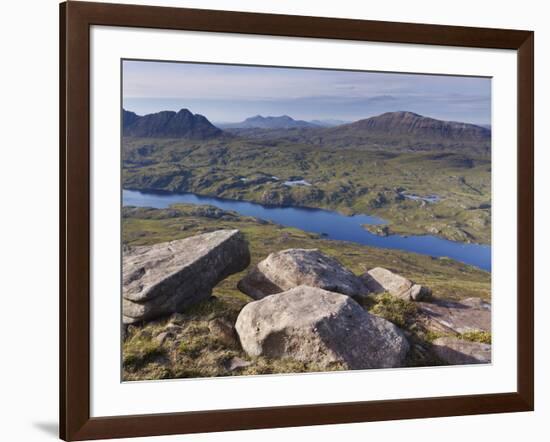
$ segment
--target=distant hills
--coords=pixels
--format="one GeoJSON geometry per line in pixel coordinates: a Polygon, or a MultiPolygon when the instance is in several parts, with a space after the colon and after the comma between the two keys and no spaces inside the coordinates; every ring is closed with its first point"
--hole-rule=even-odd
{"type": "Polygon", "coordinates": [[[135,137],[168,138],[209,139],[220,135],[224,132],[215,126],[205,117],[201,115],[192,113],[187,109],[182,109],[178,112],[170,111],[163,111],[143,116],[139,116],[133,112],[123,110],[123,135],[135,137]]]}
{"type": "Polygon", "coordinates": [[[465,123],[439,120],[422,116],[412,112],[400,111],[385,113],[377,116],[357,121],[353,123],[336,127],[328,131],[331,135],[336,136],[340,135],[345,136],[356,135],[360,137],[367,136],[397,136],[414,137],[422,139],[440,140],[479,141],[485,141],[490,140],[491,130],[485,127],[465,123]]]}
{"type": "Polygon", "coordinates": [[[244,122],[220,125],[224,130],[214,125],[204,116],[192,113],[186,109],[182,109],[178,112],[164,111],[143,116],[123,110],[123,135],[133,137],[168,138],[182,138],[198,140],[205,140],[223,135],[265,142],[270,145],[293,143],[300,143],[332,148],[387,149],[403,151],[460,149],[473,153],[485,155],[490,152],[491,142],[491,128],[460,122],[438,120],[407,111],[390,112],[346,124],[337,124],[340,120],[317,120],[317,124],[301,120],[296,120],[286,115],[265,117],[260,115],[248,118],[244,122]]]}
{"type": "Polygon", "coordinates": [[[312,144],[342,148],[371,149],[401,151],[440,151],[459,150],[460,152],[486,156],[491,152],[491,130],[485,127],[466,123],[440,120],[422,116],[412,112],[400,111],[384,113],[380,115],[360,120],[353,123],[325,129],[321,132],[310,138],[312,144]]]}
{"type": "Polygon", "coordinates": [[[218,124],[219,127],[237,129],[251,129],[255,128],[262,129],[284,129],[308,127],[321,127],[321,125],[313,124],[313,123],[301,120],[296,120],[287,115],[277,116],[269,116],[265,117],[257,114],[256,116],[250,117],[239,123],[232,123],[218,124]]]}
{"type": "Polygon", "coordinates": [[[352,123],[349,121],[347,121],[335,119],[323,119],[321,120],[317,119],[315,120],[311,120],[310,123],[322,127],[331,127],[352,123]]]}
{"type": "Polygon", "coordinates": [[[287,115],[277,116],[266,116],[256,115],[238,123],[216,123],[217,126],[223,129],[283,129],[306,128],[315,128],[332,127],[349,123],[351,122],[335,119],[318,119],[310,121],[297,120],[287,115]]]}

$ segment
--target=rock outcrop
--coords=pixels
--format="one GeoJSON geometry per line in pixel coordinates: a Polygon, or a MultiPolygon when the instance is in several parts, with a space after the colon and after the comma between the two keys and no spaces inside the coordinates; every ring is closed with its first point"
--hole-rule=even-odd
{"type": "Polygon", "coordinates": [[[442,337],[433,341],[432,346],[434,352],[441,360],[451,365],[482,364],[491,363],[491,345],[482,343],[468,341],[450,337],[442,337]]]}
{"type": "Polygon", "coordinates": [[[322,368],[340,365],[348,369],[363,369],[397,367],[401,365],[409,349],[409,344],[403,334],[396,326],[382,318],[369,314],[356,302],[348,296],[308,286],[300,286],[285,292],[269,296],[246,305],[240,313],[235,326],[242,346],[248,355],[252,357],[262,356],[270,358],[291,358],[299,361],[316,364],[322,368]]]}
{"type": "Polygon", "coordinates": [[[256,266],[239,282],[238,287],[242,292],[255,299],[261,299],[266,296],[282,292],[301,285],[305,285],[343,294],[354,297],[361,297],[369,293],[363,281],[335,259],[324,254],[316,249],[288,249],[271,254],[256,266]]]}
{"type": "Polygon", "coordinates": [[[421,302],[417,303],[417,308],[418,316],[427,329],[437,332],[450,333],[458,333],[460,334],[473,331],[491,331],[491,304],[478,298],[468,298],[461,301],[435,300],[429,303],[421,302]]]}
{"type": "Polygon", "coordinates": [[[429,299],[431,296],[431,290],[424,286],[415,283],[402,276],[394,273],[384,268],[377,267],[370,270],[362,276],[362,278],[370,292],[377,293],[387,292],[394,296],[407,300],[417,301],[429,299]]]}
{"type": "Polygon", "coordinates": [[[249,265],[250,257],[248,246],[242,234],[237,230],[221,230],[184,239],[147,246],[140,246],[126,249],[123,254],[123,323],[134,323],[182,311],[186,308],[209,297],[214,286],[229,275],[243,270],[249,265]]]}

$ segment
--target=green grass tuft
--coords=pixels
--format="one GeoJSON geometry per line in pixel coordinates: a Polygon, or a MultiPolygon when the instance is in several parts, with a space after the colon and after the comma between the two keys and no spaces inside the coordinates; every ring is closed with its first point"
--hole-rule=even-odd
{"type": "Polygon", "coordinates": [[[414,317],[417,311],[417,308],[413,302],[407,301],[393,296],[388,293],[384,293],[374,298],[375,304],[370,308],[370,312],[387,320],[402,328],[406,328],[414,317]]]}
{"type": "Polygon", "coordinates": [[[159,344],[152,339],[150,333],[141,333],[125,341],[123,348],[123,364],[124,368],[133,369],[137,369],[151,362],[164,355],[164,350],[159,344]]]}
{"type": "Polygon", "coordinates": [[[474,342],[489,344],[492,342],[492,337],[490,332],[478,330],[474,330],[476,331],[471,331],[463,333],[460,336],[461,339],[474,342]]]}

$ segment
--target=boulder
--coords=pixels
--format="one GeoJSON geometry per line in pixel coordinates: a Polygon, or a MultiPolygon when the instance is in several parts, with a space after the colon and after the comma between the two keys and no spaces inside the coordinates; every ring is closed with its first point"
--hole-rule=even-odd
{"type": "Polygon", "coordinates": [[[229,275],[243,270],[249,265],[250,257],[248,246],[242,234],[237,230],[220,230],[183,239],[147,246],[140,246],[126,249],[123,254],[123,319],[125,323],[134,323],[181,311],[209,297],[214,286],[229,275]]]}
{"type": "Polygon", "coordinates": [[[370,270],[362,276],[363,281],[371,292],[378,293],[387,292],[394,296],[407,300],[417,301],[429,299],[432,293],[430,289],[424,286],[417,284],[402,276],[380,267],[377,267],[370,270]]]}
{"type": "Polygon", "coordinates": [[[460,334],[473,331],[491,331],[491,304],[478,298],[469,298],[459,301],[435,300],[429,303],[421,302],[417,303],[417,310],[419,318],[427,329],[437,332],[450,333],[458,333],[460,334]]]}
{"type": "Polygon", "coordinates": [[[238,284],[238,288],[244,293],[255,299],[261,299],[266,296],[282,292],[301,285],[305,285],[343,294],[350,296],[359,297],[367,295],[368,291],[363,281],[335,259],[324,254],[317,249],[288,249],[271,254],[252,269],[238,284]]]}
{"type": "Polygon", "coordinates": [[[272,295],[246,305],[240,313],[235,326],[243,349],[251,357],[263,356],[269,358],[291,358],[298,361],[316,364],[324,369],[340,365],[348,369],[388,368],[401,366],[408,351],[409,345],[403,333],[393,324],[382,318],[369,314],[355,301],[347,296],[313,287],[299,286],[282,293],[272,295]]]}
{"type": "Polygon", "coordinates": [[[468,341],[450,337],[442,337],[433,341],[432,346],[434,352],[441,360],[451,365],[484,364],[491,362],[491,345],[482,343],[468,341]]]}

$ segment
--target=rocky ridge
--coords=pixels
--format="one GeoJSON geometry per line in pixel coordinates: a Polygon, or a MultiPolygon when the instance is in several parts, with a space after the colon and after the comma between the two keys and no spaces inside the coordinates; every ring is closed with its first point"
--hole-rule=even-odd
{"type": "Polygon", "coordinates": [[[194,114],[185,108],[177,112],[171,111],[164,111],[156,113],[139,116],[133,112],[123,110],[123,136],[128,137],[167,138],[182,138],[202,140],[220,136],[224,132],[210,123],[207,118],[199,114],[194,114]]]}
{"type": "Polygon", "coordinates": [[[412,112],[404,111],[398,111],[396,112],[390,112],[357,121],[352,123],[327,130],[331,135],[360,134],[364,136],[386,135],[390,133],[394,136],[402,136],[424,138],[428,138],[433,141],[438,140],[460,140],[460,142],[477,141],[487,142],[491,136],[491,130],[485,127],[475,125],[461,122],[445,121],[427,117],[412,112]]]}

